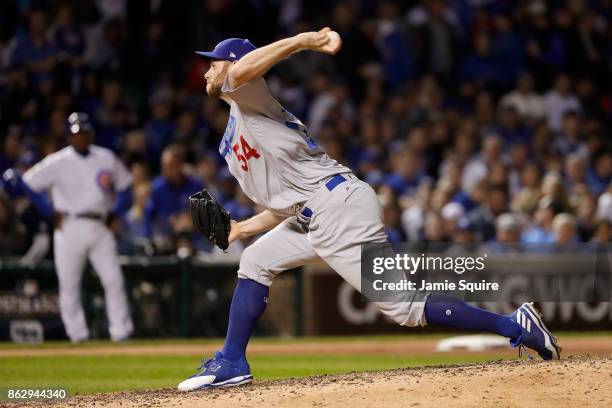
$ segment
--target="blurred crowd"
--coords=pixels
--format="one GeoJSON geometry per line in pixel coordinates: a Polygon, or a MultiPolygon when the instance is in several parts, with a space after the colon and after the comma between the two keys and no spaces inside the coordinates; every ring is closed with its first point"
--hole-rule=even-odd
{"type": "MultiPolygon", "coordinates": [[[[341,34],[345,45],[336,57],[300,52],[274,68],[266,78],[278,100],[307,124],[313,137],[337,160],[349,166],[380,193],[389,241],[469,242],[474,241],[550,243],[610,242],[612,215],[612,1],[562,0],[557,1],[445,0],[402,1],[256,0],[80,0],[7,0],[0,3],[0,172],[12,167],[22,172],[65,144],[66,117],[73,110],[85,111],[94,120],[96,143],[115,151],[134,175],[133,187],[122,203],[115,226],[122,254],[171,253],[182,248],[212,252],[210,244],[193,231],[185,197],[206,185],[220,199],[235,219],[245,219],[260,210],[245,196],[227,170],[217,148],[229,114],[222,102],[205,97],[203,76],[208,64],[192,54],[195,49],[209,49],[226,37],[247,37],[256,45],[328,25],[341,34]]],[[[24,198],[12,199],[0,192],[0,255],[25,255],[25,259],[39,259],[50,229],[24,198]]],[[[237,251],[246,243],[239,243],[230,249],[237,251]]]]}

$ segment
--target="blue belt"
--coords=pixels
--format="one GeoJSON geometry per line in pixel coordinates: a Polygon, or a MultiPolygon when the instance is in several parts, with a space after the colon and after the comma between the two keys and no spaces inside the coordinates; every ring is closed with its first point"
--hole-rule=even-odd
{"type": "MultiPolygon", "coordinates": [[[[297,214],[297,220],[303,225],[307,227],[309,225],[313,212],[309,207],[303,207],[297,214]]],[[[330,192],[334,190],[337,186],[347,180],[343,175],[337,174],[329,179],[325,184],[325,186],[330,192]]]]}
{"type": "Polygon", "coordinates": [[[326,188],[330,191],[331,191],[340,184],[346,181],[347,179],[341,174],[337,174],[329,179],[325,184],[326,188]]]}

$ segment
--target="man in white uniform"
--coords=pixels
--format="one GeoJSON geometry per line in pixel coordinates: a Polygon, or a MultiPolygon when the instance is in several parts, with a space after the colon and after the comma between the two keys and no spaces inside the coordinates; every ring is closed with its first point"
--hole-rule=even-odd
{"type": "Polygon", "coordinates": [[[54,255],[59,284],[60,312],[68,336],[73,343],[88,340],[89,333],[81,301],[81,281],[85,264],[88,259],[99,277],[105,292],[106,308],[111,339],[115,341],[127,340],[133,330],[122,274],[119,263],[114,235],[105,222],[111,212],[116,194],[128,188],[132,182],[131,175],[110,150],[91,144],[93,129],[85,113],[75,113],[70,114],[68,121],[70,146],[48,156],[24,174],[23,179],[30,196],[48,191],[53,199],[53,218],[56,228],[54,232],[54,255]]]}
{"type": "MultiPolygon", "coordinates": [[[[210,68],[205,75],[207,95],[220,98],[230,105],[230,116],[219,150],[244,192],[255,202],[267,208],[262,213],[242,222],[231,221],[229,242],[263,232],[269,231],[242,252],[238,274],[238,281],[232,301],[227,335],[223,349],[202,364],[201,371],[179,384],[180,391],[240,385],[251,381],[252,377],[245,353],[254,324],[264,311],[270,286],[277,275],[285,270],[323,260],[357,290],[361,290],[361,244],[386,242],[380,202],[370,186],[353,175],[351,170],[331,159],[309,136],[302,122],[286,110],[272,97],[262,76],[276,63],[301,50],[312,50],[334,55],[341,47],[341,38],[327,27],[320,31],[304,33],[256,49],[248,40],[232,38],[219,43],[212,52],[196,52],[211,61],[210,68]]],[[[525,304],[511,316],[503,316],[472,307],[456,299],[431,295],[398,302],[377,302],[381,311],[400,325],[423,326],[431,322],[460,328],[494,332],[510,338],[513,345],[523,345],[535,349],[545,359],[559,358],[559,350],[554,338],[536,317],[536,313],[529,304],[525,304]]]]}

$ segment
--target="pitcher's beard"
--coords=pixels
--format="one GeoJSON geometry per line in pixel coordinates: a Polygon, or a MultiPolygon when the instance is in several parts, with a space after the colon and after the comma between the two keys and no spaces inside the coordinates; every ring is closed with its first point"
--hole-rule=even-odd
{"type": "Polygon", "coordinates": [[[206,88],[206,91],[209,96],[215,98],[219,98],[221,94],[221,85],[208,84],[206,88]]]}

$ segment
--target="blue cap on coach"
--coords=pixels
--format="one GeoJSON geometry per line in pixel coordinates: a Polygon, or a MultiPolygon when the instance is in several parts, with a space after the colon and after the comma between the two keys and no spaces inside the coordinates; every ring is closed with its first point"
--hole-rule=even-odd
{"type": "Polygon", "coordinates": [[[211,52],[201,51],[196,51],[196,54],[207,58],[219,60],[236,61],[238,60],[248,53],[256,49],[256,48],[248,39],[230,38],[219,42],[211,52]]]}
{"type": "Polygon", "coordinates": [[[68,117],[68,132],[71,134],[76,134],[80,132],[93,132],[94,130],[93,126],[90,121],[89,117],[86,113],[82,112],[72,112],[68,117]]]}

